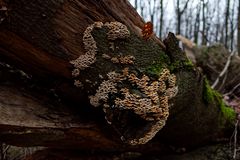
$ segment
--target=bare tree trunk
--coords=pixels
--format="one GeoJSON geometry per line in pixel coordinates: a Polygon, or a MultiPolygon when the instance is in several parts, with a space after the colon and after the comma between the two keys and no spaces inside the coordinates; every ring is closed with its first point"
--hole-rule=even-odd
{"type": "Polygon", "coordinates": [[[189,20],[190,16],[188,16],[188,11],[186,11],[185,14],[186,14],[185,21],[185,37],[189,38],[188,34],[189,32],[189,20]]]}
{"type": "Polygon", "coordinates": [[[137,2],[139,1],[135,0],[134,4],[136,5],[134,6],[137,11],[138,8],[138,3],[137,2]]]}
{"type": "Polygon", "coordinates": [[[141,15],[140,13],[141,17],[144,17],[144,1],[142,0],[140,0],[140,4],[141,12],[140,11],[141,15]]]}
{"type": "Polygon", "coordinates": [[[159,23],[160,27],[159,32],[159,37],[162,38],[163,34],[162,36],[163,32],[163,18],[164,14],[163,5],[163,0],[160,0],[160,23],[159,21],[160,25],[159,23]]]}
{"type": "Polygon", "coordinates": [[[201,6],[199,3],[197,6],[197,10],[194,26],[194,43],[198,44],[199,35],[200,23],[200,16],[201,6]]]}
{"type": "Polygon", "coordinates": [[[190,7],[188,9],[185,14],[186,14],[185,19],[186,17],[186,22],[185,37],[186,37],[190,39],[194,38],[193,37],[194,25],[194,15],[192,14],[195,8],[193,8],[194,1],[191,1],[190,7]]]}
{"type": "Polygon", "coordinates": [[[215,38],[215,42],[218,42],[219,40],[220,25],[220,9],[218,1],[215,1],[215,4],[217,7],[216,6],[217,10],[217,19],[216,26],[215,29],[216,27],[215,38]]]}
{"type": "Polygon", "coordinates": [[[228,24],[229,20],[229,18],[230,12],[229,14],[230,6],[230,0],[227,0],[226,6],[226,10],[225,13],[226,11],[225,16],[225,43],[224,43],[226,48],[228,48],[228,26],[229,22],[228,24]]]}
{"type": "Polygon", "coordinates": [[[176,34],[179,34],[180,36],[181,30],[181,20],[180,7],[180,2],[181,1],[177,0],[177,6],[176,4],[177,9],[176,7],[177,22],[177,26],[175,27],[177,27],[176,34]]]}
{"type": "Polygon", "coordinates": [[[181,32],[181,25],[182,21],[181,23],[183,13],[184,13],[188,5],[189,1],[189,0],[186,1],[183,8],[182,9],[181,11],[180,4],[180,0],[177,0],[176,8],[177,22],[176,34],[179,34],[180,36],[181,32]]]}
{"type": "Polygon", "coordinates": [[[234,0],[233,3],[231,12],[230,21],[230,46],[231,52],[233,50],[234,46],[233,47],[234,43],[234,33],[236,28],[235,25],[235,14],[234,16],[235,12],[235,2],[237,1],[234,0]]]}
{"type": "Polygon", "coordinates": [[[237,43],[238,55],[240,52],[240,0],[238,2],[238,19],[237,26],[238,26],[237,29],[238,27],[237,32],[237,43]]]}
{"type": "Polygon", "coordinates": [[[206,4],[205,0],[202,0],[202,45],[206,45],[207,43],[206,27],[206,22],[207,20],[205,15],[206,9],[206,4]]]}

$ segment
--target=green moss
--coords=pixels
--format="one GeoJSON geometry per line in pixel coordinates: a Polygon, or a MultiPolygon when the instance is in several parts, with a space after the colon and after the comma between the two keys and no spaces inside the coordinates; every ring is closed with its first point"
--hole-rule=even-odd
{"type": "Polygon", "coordinates": [[[205,103],[205,104],[209,104],[213,102],[214,100],[214,91],[209,84],[208,80],[205,78],[204,79],[203,94],[203,99],[205,103]]]}
{"type": "Polygon", "coordinates": [[[182,69],[188,70],[192,70],[194,66],[192,62],[190,60],[180,61],[178,60],[174,62],[170,64],[169,63],[169,68],[171,72],[172,72],[182,69]]]}
{"type": "Polygon", "coordinates": [[[214,91],[215,95],[215,99],[216,99],[220,107],[220,109],[223,115],[223,119],[222,120],[224,125],[224,121],[228,121],[226,122],[229,123],[233,125],[234,121],[236,117],[236,114],[234,110],[226,105],[223,100],[221,94],[216,91],[214,91]]]}
{"type": "Polygon", "coordinates": [[[155,63],[151,65],[147,67],[146,66],[145,72],[146,74],[152,77],[159,76],[162,71],[163,68],[167,68],[165,67],[167,66],[162,63],[155,63]]]}
{"type": "Polygon", "coordinates": [[[223,100],[222,97],[222,95],[218,92],[216,90],[212,89],[208,82],[208,81],[205,77],[204,81],[203,96],[203,98],[204,102],[208,105],[213,104],[217,104],[215,105],[219,106],[222,116],[221,120],[222,124],[224,124],[228,123],[233,124],[234,120],[235,120],[236,114],[234,110],[226,105],[223,100]]]}

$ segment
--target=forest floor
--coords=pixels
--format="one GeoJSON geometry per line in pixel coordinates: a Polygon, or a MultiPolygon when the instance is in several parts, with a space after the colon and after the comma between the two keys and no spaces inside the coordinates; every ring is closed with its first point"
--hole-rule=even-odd
{"type": "MultiPolygon", "coordinates": [[[[233,158],[234,153],[234,148],[229,146],[231,145],[229,144],[216,144],[214,145],[210,145],[204,146],[188,152],[183,152],[183,150],[178,150],[174,153],[172,153],[168,155],[157,155],[157,153],[153,155],[149,155],[143,154],[136,152],[112,153],[97,153],[93,151],[86,153],[85,153],[81,151],[76,151],[75,149],[76,154],[70,154],[75,156],[70,158],[69,155],[71,151],[66,152],[65,150],[66,155],[60,155],[55,151],[51,151],[51,153],[48,153],[48,157],[54,158],[52,159],[48,159],[50,160],[62,158],[65,160],[101,160],[157,160],[232,160],[233,158]]],[[[45,148],[41,147],[31,147],[27,148],[21,147],[8,146],[8,149],[3,160],[28,160],[34,158],[38,153],[39,152],[41,154],[46,152],[41,152],[41,150],[45,148]],[[32,157],[31,154],[35,154],[33,153],[36,152],[36,155],[32,157]],[[31,157],[33,158],[28,158],[31,157]]],[[[235,160],[236,160],[240,159],[240,152],[236,152],[236,155],[235,160]]],[[[41,158],[38,160],[42,160],[45,158],[41,158]]]]}

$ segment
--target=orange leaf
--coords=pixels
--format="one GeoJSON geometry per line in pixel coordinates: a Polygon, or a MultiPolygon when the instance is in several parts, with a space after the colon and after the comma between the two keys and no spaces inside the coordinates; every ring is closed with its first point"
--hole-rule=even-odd
{"type": "Polygon", "coordinates": [[[145,40],[149,39],[153,33],[153,26],[152,22],[148,22],[146,23],[145,23],[142,29],[142,35],[145,40]]]}

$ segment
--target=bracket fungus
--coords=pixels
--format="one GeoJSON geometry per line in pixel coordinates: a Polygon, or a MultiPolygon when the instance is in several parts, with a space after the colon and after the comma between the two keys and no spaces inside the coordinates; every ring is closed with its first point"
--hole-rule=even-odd
{"type": "Polygon", "coordinates": [[[103,25],[106,26],[108,29],[109,30],[107,34],[108,35],[108,39],[110,40],[114,40],[119,38],[122,39],[128,38],[130,35],[130,33],[127,27],[128,26],[126,26],[123,24],[119,22],[112,22],[108,23],[108,22],[103,25]]]}
{"type": "Polygon", "coordinates": [[[114,71],[108,73],[108,80],[103,81],[97,90],[95,95],[89,96],[91,104],[96,107],[101,106],[106,114],[106,119],[108,123],[113,124],[116,120],[115,116],[119,115],[119,112],[127,111],[132,113],[136,115],[141,119],[152,124],[148,129],[145,128],[145,133],[137,138],[135,136],[123,135],[121,139],[132,145],[143,144],[147,142],[152,139],[159,130],[164,126],[169,114],[169,105],[168,101],[177,94],[177,87],[175,86],[176,80],[175,75],[171,74],[168,69],[164,69],[158,80],[152,81],[147,75],[143,75],[140,79],[133,73],[129,73],[128,68],[124,68],[121,73],[117,73],[114,71]],[[123,84],[127,84],[123,88],[123,84]]]}
{"type": "MultiPolygon", "coordinates": [[[[127,27],[123,24],[119,22],[107,22],[104,24],[101,22],[94,22],[93,24],[89,25],[86,29],[83,34],[83,39],[84,49],[86,50],[85,54],[81,55],[76,59],[75,60],[71,60],[70,62],[74,67],[73,71],[72,72],[72,76],[76,78],[80,75],[80,70],[84,70],[97,61],[96,57],[97,51],[97,45],[91,32],[95,29],[93,28],[97,28],[101,29],[102,27],[106,27],[108,30],[107,34],[107,38],[108,40],[112,40],[128,38],[130,35],[130,33],[127,27]]],[[[133,63],[134,57],[132,56],[124,56],[122,57],[118,57],[117,60],[120,63],[133,63]]],[[[108,58],[111,59],[112,57],[108,58]]]]}
{"type": "MultiPolygon", "coordinates": [[[[177,94],[176,80],[176,76],[167,69],[163,69],[158,77],[149,77],[147,74],[137,71],[134,62],[136,60],[134,56],[130,54],[122,54],[115,55],[104,52],[100,56],[96,56],[98,51],[97,44],[92,34],[93,29],[105,27],[107,29],[106,38],[113,47],[115,39],[125,39],[129,37],[130,33],[127,27],[123,24],[119,22],[101,23],[103,22],[95,22],[95,23],[87,27],[83,36],[83,42],[86,53],[69,62],[75,67],[73,68],[72,75],[75,79],[75,85],[82,88],[83,85],[78,78],[81,70],[84,70],[94,63],[100,61],[102,63],[106,61],[109,64],[115,67],[110,67],[103,72],[99,69],[99,75],[101,74],[100,81],[98,78],[98,87],[92,86],[91,90],[88,95],[91,105],[95,107],[102,107],[105,114],[105,118],[109,124],[111,124],[120,133],[121,139],[131,145],[144,144],[153,138],[155,135],[165,124],[169,114],[169,100],[177,94]]],[[[81,78],[85,76],[82,74],[81,78]]]]}
{"type": "Polygon", "coordinates": [[[124,56],[112,57],[111,60],[113,63],[128,64],[133,64],[135,59],[135,57],[131,55],[128,55],[124,56]]]}
{"type": "Polygon", "coordinates": [[[72,73],[73,76],[76,76],[76,70],[83,70],[88,67],[96,61],[96,59],[95,55],[97,50],[96,41],[95,42],[94,38],[91,33],[93,30],[95,26],[97,26],[101,28],[101,22],[99,25],[99,22],[95,22],[95,23],[87,27],[83,34],[83,40],[84,48],[87,52],[84,54],[79,56],[77,59],[70,61],[71,64],[74,65],[74,71],[72,73]]]}

